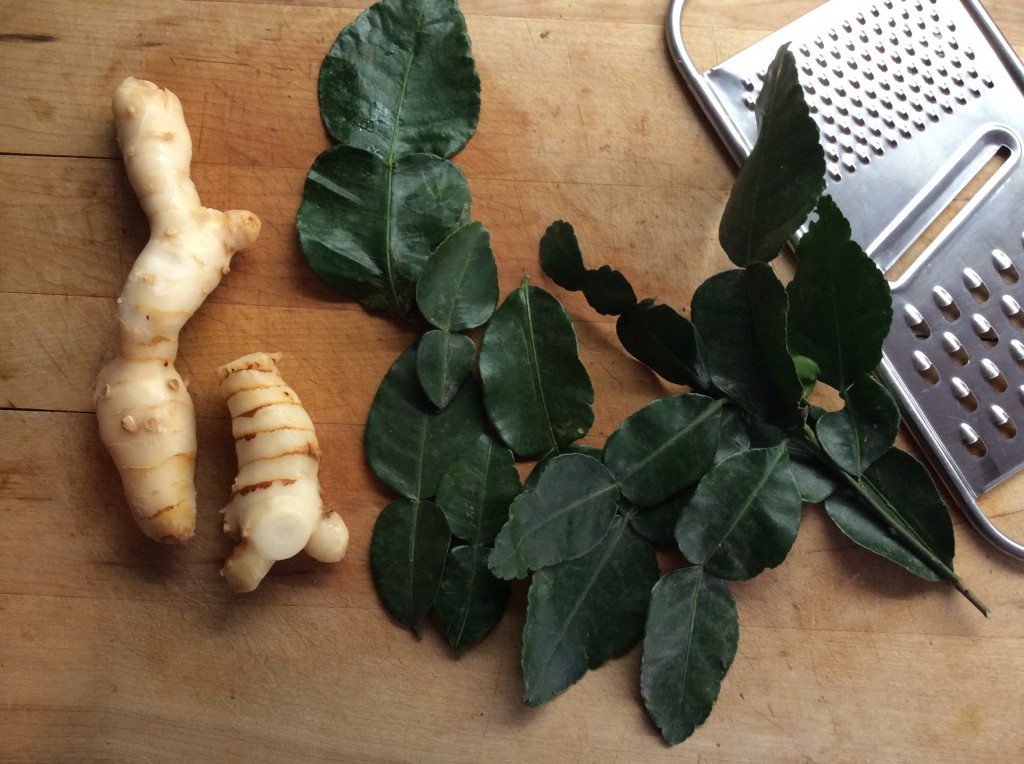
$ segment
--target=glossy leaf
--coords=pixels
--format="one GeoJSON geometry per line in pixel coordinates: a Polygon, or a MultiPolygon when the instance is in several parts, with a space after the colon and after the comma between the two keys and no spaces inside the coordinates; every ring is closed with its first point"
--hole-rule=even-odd
{"type": "Polygon", "coordinates": [[[739,627],[736,604],[725,583],[698,566],[674,570],[663,576],[653,588],[643,644],[641,675],[641,694],[648,713],[668,743],[674,745],[688,738],[707,718],[719,694],[721,683],[737,652],[739,627]]]}
{"type": "Polygon", "coordinates": [[[413,345],[398,358],[381,383],[370,409],[364,439],[365,452],[369,465],[379,479],[401,495],[411,499],[425,499],[434,497],[442,474],[452,460],[486,431],[479,390],[474,380],[468,379],[448,406],[439,413],[424,393],[416,373],[417,345],[413,345]]]}
{"type": "Polygon", "coordinates": [[[525,489],[535,488],[539,479],[554,458],[564,453],[581,454],[594,458],[599,461],[602,459],[603,449],[593,445],[580,443],[574,443],[559,451],[551,451],[540,459],[530,472],[523,484],[525,489]]]}
{"type": "Polygon", "coordinates": [[[579,680],[585,673],[630,648],[641,637],[652,588],[658,577],[657,561],[652,547],[630,530],[624,518],[616,517],[611,530],[597,546],[581,558],[541,570],[534,575],[528,594],[527,611],[522,636],[522,666],[524,682],[524,702],[531,706],[541,705],[579,680]]]}
{"type": "Polygon", "coordinates": [[[864,376],[851,386],[845,396],[846,405],[841,411],[824,413],[818,420],[816,430],[818,439],[824,449],[840,468],[853,475],[860,475],[862,470],[888,451],[894,442],[900,428],[900,415],[898,404],[886,388],[871,376],[864,376]]]}
{"type": "Polygon", "coordinates": [[[796,538],[801,516],[801,500],[798,488],[789,466],[789,458],[784,445],[768,449],[755,449],[732,456],[713,468],[699,484],[690,503],[683,511],[676,527],[676,540],[682,553],[690,562],[703,565],[714,575],[731,580],[746,580],[783,561],[796,538]]]}
{"type": "Polygon", "coordinates": [[[756,107],[759,131],[755,145],[741,167],[720,222],[719,235],[720,243],[732,262],[741,267],[773,259],[810,214],[824,189],[825,159],[816,123],[810,113],[798,75],[795,57],[787,49],[780,49],[768,70],[756,107]]]}
{"type": "Polygon", "coordinates": [[[568,316],[554,297],[524,280],[523,284],[510,294],[488,323],[483,336],[478,362],[487,413],[502,439],[517,456],[535,456],[551,450],[559,450],[586,434],[593,422],[594,391],[591,380],[579,358],[575,332],[568,316]]]}
{"type": "Polygon", "coordinates": [[[479,223],[474,222],[461,227],[442,242],[433,253],[423,269],[417,285],[417,304],[424,318],[437,328],[451,332],[459,332],[482,325],[493,314],[498,298],[498,281],[496,263],[491,249],[489,232],[479,223]]]}
{"type": "Polygon", "coordinates": [[[540,242],[540,260],[544,272],[561,287],[570,291],[582,291],[592,308],[603,315],[618,315],[627,311],[637,304],[637,299],[632,287],[624,275],[606,265],[593,269],[586,268],[575,232],[571,224],[561,221],[557,221],[549,226],[540,242]]]}
{"type": "Polygon", "coordinates": [[[624,348],[635,358],[669,382],[700,388],[708,388],[709,381],[701,347],[701,341],[696,329],[692,323],[669,306],[656,303],[648,298],[621,315],[616,324],[617,335],[624,348]]]}
{"type": "Polygon", "coordinates": [[[587,554],[607,534],[614,518],[619,497],[619,490],[613,477],[598,460],[579,454],[564,454],[554,458],[541,475],[535,488],[525,491],[514,500],[509,508],[509,518],[496,537],[490,560],[490,569],[496,576],[506,579],[525,577],[529,570],[536,570],[587,554]]]}
{"type": "Polygon", "coordinates": [[[751,441],[745,418],[742,411],[736,407],[727,403],[721,408],[718,447],[713,459],[713,464],[717,464],[730,456],[743,452],[751,448],[751,441]]]}
{"type": "Polygon", "coordinates": [[[603,461],[615,477],[624,496],[636,505],[653,507],[697,482],[711,466],[719,444],[721,402],[699,394],[682,394],[658,399],[628,417],[609,438],[604,449],[603,461]]]}
{"type": "Polygon", "coordinates": [[[449,530],[443,514],[435,504],[429,501],[417,501],[401,498],[394,501],[382,510],[375,523],[370,546],[371,572],[380,597],[386,608],[397,621],[419,635],[421,623],[434,601],[441,579],[450,540],[449,530]]]}
{"type": "Polygon", "coordinates": [[[467,447],[447,468],[440,479],[436,500],[446,515],[452,534],[473,546],[490,545],[508,518],[510,505],[522,489],[512,453],[488,435],[484,435],[467,447]]]}
{"type": "Polygon", "coordinates": [[[493,576],[487,567],[487,548],[461,545],[454,547],[448,552],[441,580],[434,602],[434,608],[449,643],[458,653],[486,637],[500,621],[505,611],[510,592],[510,584],[493,576]]]}
{"type": "Polygon", "coordinates": [[[476,353],[476,346],[470,338],[464,335],[440,330],[431,330],[422,337],[417,349],[416,358],[416,374],[424,393],[439,410],[445,408],[455,396],[472,371],[476,353]]]}
{"type": "Polygon", "coordinates": [[[693,318],[707,350],[706,358],[713,384],[751,414],[778,425],[791,426],[800,423],[799,410],[802,388],[786,343],[785,291],[776,278],[765,272],[769,267],[764,265],[749,269],[728,271],[714,275],[698,287],[692,300],[693,318]]]}
{"type": "Polygon", "coordinates": [[[480,84],[471,53],[465,22],[456,0],[382,0],[369,8],[343,30],[330,49],[321,67],[318,89],[321,113],[328,132],[340,143],[358,146],[391,160],[415,153],[429,153],[448,158],[458,152],[475,132],[480,106],[480,84]]]}
{"type": "Polygon", "coordinates": [[[328,149],[317,158],[307,176],[296,224],[304,257],[320,279],[345,296],[359,300],[368,308],[406,315],[413,307],[415,284],[433,249],[467,221],[470,198],[467,181],[459,168],[451,162],[421,153],[408,156],[391,166],[372,153],[342,144],[328,149]]]}
{"type": "MultiPolygon", "coordinates": [[[[952,568],[954,553],[954,537],[949,513],[927,469],[909,453],[893,447],[864,471],[863,481],[869,493],[886,504],[898,525],[932,550],[947,567],[952,568]]],[[[843,488],[825,501],[826,512],[844,534],[858,544],[894,562],[915,575],[930,581],[941,580],[939,576],[922,556],[891,531],[892,524],[888,523],[857,494],[850,489],[843,488]]]]}
{"type": "Polygon", "coordinates": [[[788,287],[790,301],[790,345],[793,351],[813,358],[820,367],[820,380],[842,391],[861,377],[873,371],[881,361],[882,344],[889,331],[892,315],[892,300],[887,280],[871,259],[851,237],[850,225],[830,197],[823,197],[817,207],[817,217],[799,243],[796,254],[797,270],[788,287]]]}

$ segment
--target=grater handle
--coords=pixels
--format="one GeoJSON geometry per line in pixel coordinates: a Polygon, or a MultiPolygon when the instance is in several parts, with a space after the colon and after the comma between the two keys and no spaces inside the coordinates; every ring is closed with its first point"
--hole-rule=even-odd
{"type": "Polygon", "coordinates": [[[997,528],[986,515],[973,497],[961,491],[960,496],[960,505],[968,519],[981,536],[1001,551],[1019,560],[1024,560],[1024,545],[1012,539],[997,528]]]}
{"type": "Polygon", "coordinates": [[[733,122],[727,116],[718,96],[708,84],[706,77],[698,69],[686,47],[682,31],[682,18],[686,0],[671,0],[666,19],[666,34],[667,42],[674,64],[691,92],[695,97],[737,165],[741,165],[750,151],[748,144],[733,122]]]}

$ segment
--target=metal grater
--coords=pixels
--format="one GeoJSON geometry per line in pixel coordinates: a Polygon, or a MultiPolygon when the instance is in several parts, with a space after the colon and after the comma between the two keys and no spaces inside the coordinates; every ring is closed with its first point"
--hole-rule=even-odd
{"type": "Polygon", "coordinates": [[[982,7],[973,0],[832,0],[702,75],[685,48],[681,26],[684,0],[672,0],[667,23],[668,42],[681,73],[738,163],[749,154],[756,137],[754,106],[767,66],[785,42],[795,54],[809,108],[818,123],[827,160],[827,189],[850,220],[854,236],[883,271],[888,271],[959,193],[996,156],[1006,157],[1004,163],[900,278],[892,282],[895,321],[886,343],[880,372],[901,403],[905,416],[978,531],[1002,551],[1024,560],[1024,546],[1002,533],[979,507],[977,498],[1024,467],[1024,208],[1024,170],[1020,167],[1024,121],[1024,67],[982,7]]]}

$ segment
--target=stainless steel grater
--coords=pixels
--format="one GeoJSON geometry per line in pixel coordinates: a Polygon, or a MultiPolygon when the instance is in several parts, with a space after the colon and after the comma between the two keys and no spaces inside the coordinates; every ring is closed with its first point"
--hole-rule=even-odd
{"type": "Polygon", "coordinates": [[[1024,560],[1024,546],[1000,531],[978,506],[980,496],[1024,467],[1024,184],[1021,154],[1024,131],[1024,67],[984,9],[975,0],[832,0],[705,73],[698,72],[684,44],[681,22],[685,0],[672,0],[667,21],[668,42],[680,72],[737,162],[749,154],[756,137],[754,106],[767,66],[785,42],[795,54],[809,107],[818,124],[827,159],[827,189],[850,220],[854,236],[883,271],[889,271],[973,178],[997,156],[1006,161],[892,286],[895,322],[885,343],[881,373],[901,403],[906,417],[976,529],[1002,551],[1024,560]]]}

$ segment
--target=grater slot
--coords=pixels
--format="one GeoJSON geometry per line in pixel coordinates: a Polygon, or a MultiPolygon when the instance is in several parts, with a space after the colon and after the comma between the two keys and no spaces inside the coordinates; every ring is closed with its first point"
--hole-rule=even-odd
{"type": "Polygon", "coordinates": [[[1016,136],[1006,128],[995,126],[984,128],[973,136],[971,140],[938,171],[904,209],[899,212],[868,247],[882,271],[888,273],[912,250],[913,245],[942,214],[965,188],[994,160],[1003,158],[1002,164],[951,223],[940,232],[897,281],[911,277],[915,269],[915,264],[941,246],[944,239],[953,228],[962,224],[971,213],[996,188],[1019,161],[1022,147],[1016,136]]]}

